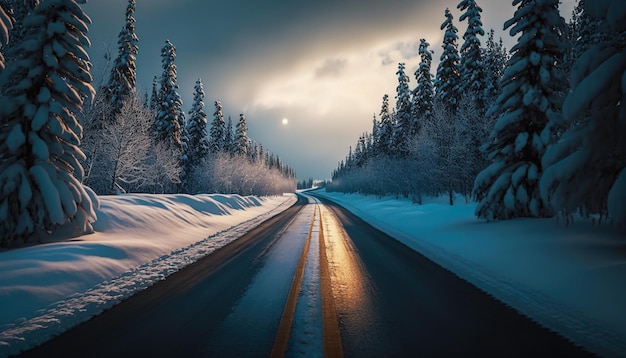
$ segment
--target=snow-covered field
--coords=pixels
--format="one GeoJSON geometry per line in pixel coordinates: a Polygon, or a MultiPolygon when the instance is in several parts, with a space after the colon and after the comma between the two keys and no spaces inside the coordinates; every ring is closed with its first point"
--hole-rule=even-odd
{"type": "Polygon", "coordinates": [[[278,197],[261,198],[232,195],[131,195],[100,197],[98,220],[94,226],[96,233],[70,240],[4,251],[0,252],[0,349],[0,358],[15,353],[44,341],[104,310],[134,293],[146,288],[191,263],[238,238],[263,221],[287,208],[296,201],[295,195],[288,194],[278,197]]]}
{"type": "MultiPolygon", "coordinates": [[[[477,220],[474,215],[475,204],[448,205],[445,199],[426,200],[423,205],[416,205],[406,200],[316,191],[321,195],[329,198],[347,208],[358,216],[461,277],[548,327],[559,332],[596,353],[605,356],[626,356],[626,229],[604,224],[594,226],[590,221],[578,220],[568,226],[556,219],[521,219],[499,222],[488,222],[477,220]]],[[[458,198],[457,203],[464,203],[463,198],[458,198]]]]}

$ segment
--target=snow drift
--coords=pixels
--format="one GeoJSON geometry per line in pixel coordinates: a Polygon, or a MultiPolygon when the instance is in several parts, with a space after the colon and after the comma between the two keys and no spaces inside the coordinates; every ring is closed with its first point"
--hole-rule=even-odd
{"type": "Polygon", "coordinates": [[[296,200],[294,195],[261,198],[249,196],[229,195],[125,195],[101,197],[97,221],[94,225],[96,233],[69,240],[0,252],[0,357],[14,354],[41,343],[97,314],[238,238],[265,220],[292,205],[296,200]]]}

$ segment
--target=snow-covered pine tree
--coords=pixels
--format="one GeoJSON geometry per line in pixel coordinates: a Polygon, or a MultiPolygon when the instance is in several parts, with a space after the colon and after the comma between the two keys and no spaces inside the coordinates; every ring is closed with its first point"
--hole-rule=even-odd
{"type": "Polygon", "coordinates": [[[422,119],[427,120],[432,117],[433,113],[432,113],[434,97],[433,76],[431,73],[431,68],[433,51],[429,49],[430,44],[424,39],[420,39],[419,53],[421,60],[418,68],[415,73],[417,84],[413,92],[413,99],[414,117],[418,120],[422,119]]]}
{"type": "Polygon", "coordinates": [[[135,0],[128,0],[125,24],[118,36],[118,54],[113,64],[108,83],[104,89],[106,98],[111,102],[111,107],[112,112],[110,116],[112,121],[123,105],[125,98],[129,96],[136,87],[136,57],[138,53],[138,38],[135,32],[135,20],[133,16],[135,11],[135,0]]]}
{"type": "MultiPolygon", "coordinates": [[[[586,0],[579,0],[577,5],[574,11],[576,15],[574,16],[575,24],[573,24],[573,33],[571,36],[573,40],[573,58],[576,59],[589,49],[605,41],[609,40],[610,32],[605,29],[606,23],[601,16],[597,16],[594,10],[589,11],[585,9],[586,0]]],[[[589,5],[593,7],[595,5],[591,4],[589,5]]]]}
{"type": "Polygon", "coordinates": [[[479,95],[483,93],[485,85],[485,76],[482,56],[480,36],[484,36],[485,33],[482,27],[481,15],[482,9],[478,6],[474,0],[462,0],[457,7],[460,11],[466,11],[459,16],[459,21],[463,21],[467,20],[467,29],[463,36],[464,42],[461,46],[460,55],[461,56],[459,69],[460,77],[460,93],[471,93],[478,109],[481,110],[485,107],[483,98],[479,95]]]}
{"type": "Polygon", "coordinates": [[[32,237],[40,238],[62,225],[67,224],[82,232],[91,231],[91,223],[96,219],[94,207],[98,205],[96,196],[90,189],[80,184],[84,173],[78,159],[85,156],[78,147],[83,130],[76,119],[76,114],[81,111],[84,99],[91,99],[94,95],[89,58],[83,47],[90,45],[86,34],[90,20],[75,0],[43,0],[32,13],[24,19],[24,40],[10,50],[12,57],[20,59],[9,63],[0,78],[0,83],[6,84],[0,97],[0,117],[3,124],[0,128],[0,234],[2,246],[16,239],[26,240],[32,237]]]}
{"type": "Polygon", "coordinates": [[[405,63],[399,63],[396,74],[398,77],[398,85],[396,89],[396,119],[391,142],[391,150],[394,156],[401,158],[407,157],[410,153],[409,143],[412,133],[418,133],[417,125],[413,125],[412,104],[410,96],[409,82],[409,78],[405,73],[405,63]]]}
{"type": "Polygon", "coordinates": [[[511,49],[512,54],[503,77],[502,92],[491,110],[502,114],[498,119],[486,148],[491,164],[477,176],[474,186],[474,193],[479,202],[475,212],[478,217],[490,220],[507,219],[518,217],[544,217],[552,215],[552,210],[542,198],[539,191],[539,180],[543,171],[541,160],[547,146],[553,139],[543,131],[548,122],[560,116],[565,81],[559,66],[565,46],[562,40],[565,23],[558,10],[559,0],[514,0],[512,5],[519,5],[513,17],[505,23],[505,29],[510,28],[511,37],[520,34],[517,44],[511,49]]]}
{"type": "Polygon", "coordinates": [[[458,37],[457,32],[459,31],[453,23],[453,16],[447,7],[445,13],[445,19],[440,28],[441,30],[445,29],[442,47],[443,51],[440,59],[434,84],[436,98],[443,103],[450,112],[454,113],[456,108],[457,102],[460,97],[460,81],[459,66],[460,58],[458,52],[458,47],[457,43],[458,37]]]}
{"type": "Polygon", "coordinates": [[[259,142],[258,149],[257,160],[259,164],[265,165],[265,151],[263,145],[260,143],[259,142]]]}
{"type": "Polygon", "coordinates": [[[372,127],[372,132],[371,137],[372,141],[370,149],[371,150],[370,154],[371,156],[375,156],[380,152],[380,148],[378,147],[380,132],[380,123],[377,119],[375,114],[373,114],[372,127]]]}
{"type": "Polygon", "coordinates": [[[224,136],[224,146],[222,150],[226,153],[232,154],[234,155],[236,151],[235,142],[235,137],[234,128],[231,116],[229,114],[226,124],[224,136]]]}
{"type": "Polygon", "coordinates": [[[509,57],[507,52],[503,45],[501,37],[498,43],[494,39],[494,31],[492,28],[489,33],[485,48],[483,48],[483,62],[484,80],[485,86],[482,97],[485,103],[485,108],[488,110],[495,102],[501,91],[501,83],[505,68],[509,57]]]}
{"type": "Polygon", "coordinates": [[[198,79],[195,85],[193,101],[192,107],[190,111],[187,125],[188,145],[188,157],[189,163],[193,166],[199,165],[202,160],[206,158],[210,151],[210,145],[208,140],[207,125],[208,122],[206,113],[204,109],[204,101],[205,95],[201,79],[198,79]]]}
{"type": "Polygon", "coordinates": [[[242,157],[246,156],[250,145],[250,141],[247,135],[247,129],[248,131],[245,115],[241,112],[239,120],[236,126],[235,139],[235,154],[242,157]]]}
{"type": "Polygon", "coordinates": [[[166,143],[180,148],[181,144],[180,138],[184,120],[184,113],[182,109],[182,100],[177,91],[178,87],[177,80],[177,71],[174,63],[176,56],[176,50],[173,44],[167,39],[166,43],[161,52],[163,73],[161,77],[157,111],[154,124],[155,137],[157,141],[166,143]]]}
{"type": "Polygon", "coordinates": [[[383,97],[380,114],[380,131],[377,146],[381,152],[377,154],[386,155],[391,155],[391,142],[393,134],[394,128],[394,123],[392,118],[389,112],[389,97],[386,93],[383,97]]]}
{"type": "Polygon", "coordinates": [[[0,5],[0,74],[4,67],[4,58],[3,54],[4,48],[9,41],[9,30],[12,28],[13,22],[12,18],[7,14],[4,8],[0,5]]]}
{"type": "Polygon", "coordinates": [[[159,105],[158,106],[159,101],[158,94],[159,94],[158,85],[158,76],[154,76],[152,85],[151,98],[150,96],[149,108],[156,113],[158,109],[159,105]]]}
{"type": "Polygon", "coordinates": [[[26,29],[23,24],[25,19],[35,8],[40,2],[40,0],[5,0],[1,2],[10,23],[8,42],[3,47],[3,51],[7,58],[5,59],[8,63],[16,60],[18,55],[12,48],[20,44],[24,38],[26,29]]]}
{"type": "Polygon", "coordinates": [[[248,158],[250,162],[251,163],[257,163],[258,161],[258,144],[255,142],[251,140],[250,143],[250,145],[248,153],[248,158]]]}
{"type": "Polygon", "coordinates": [[[179,160],[180,172],[180,184],[177,189],[177,193],[191,193],[191,188],[192,166],[189,160],[188,156],[190,149],[190,141],[189,134],[187,130],[188,126],[188,120],[186,119],[181,127],[180,140],[179,160]]]}
{"type": "Polygon", "coordinates": [[[223,117],[221,101],[217,100],[219,101],[215,101],[215,109],[213,121],[212,121],[209,135],[210,151],[215,154],[224,151],[225,143],[226,124],[223,117]]]}
{"type": "MultiPolygon", "coordinates": [[[[597,0],[585,2],[584,12],[591,18],[600,19],[603,23],[581,24],[605,31],[596,35],[602,39],[579,57],[574,66],[571,76],[572,91],[567,97],[563,107],[564,123],[555,118],[549,126],[568,128],[559,141],[549,148],[542,159],[546,169],[541,181],[541,191],[544,199],[548,201],[554,210],[569,214],[579,210],[582,215],[597,214],[606,215],[618,222],[626,223],[626,111],[624,105],[626,98],[626,35],[626,8],[622,0],[597,0]]],[[[590,30],[580,29],[586,33],[590,30]]]]}

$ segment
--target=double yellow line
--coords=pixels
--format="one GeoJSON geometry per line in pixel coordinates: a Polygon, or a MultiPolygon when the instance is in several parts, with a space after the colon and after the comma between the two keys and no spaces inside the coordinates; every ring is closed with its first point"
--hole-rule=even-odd
{"type": "Polygon", "coordinates": [[[319,216],[319,253],[321,306],[322,308],[322,328],[324,357],[343,357],[340,332],[332,293],[329,270],[324,239],[320,206],[316,204],[304,247],[299,259],[294,275],[288,296],[281,318],[280,323],[271,353],[271,357],[284,357],[287,349],[298,297],[301,289],[305,266],[316,216],[319,216]]]}

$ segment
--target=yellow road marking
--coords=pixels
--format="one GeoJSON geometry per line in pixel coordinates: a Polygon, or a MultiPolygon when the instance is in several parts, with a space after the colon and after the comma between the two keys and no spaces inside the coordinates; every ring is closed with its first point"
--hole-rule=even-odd
{"type": "Polygon", "coordinates": [[[315,210],[313,215],[303,250],[299,259],[294,275],[286,303],[282,314],[280,323],[270,357],[284,357],[287,347],[296,307],[297,300],[300,290],[307,256],[315,218],[315,210]]]}
{"type": "Polygon", "coordinates": [[[322,300],[322,317],[323,335],[324,357],[343,357],[343,353],[340,333],[331,285],[330,274],[326,252],[325,240],[324,240],[321,210],[320,211],[320,229],[319,240],[320,244],[319,248],[320,252],[320,288],[322,300]]]}
{"type": "Polygon", "coordinates": [[[343,357],[343,353],[340,333],[331,285],[330,273],[327,258],[325,241],[324,241],[322,220],[320,206],[316,205],[303,250],[296,268],[286,303],[282,314],[281,319],[270,357],[284,357],[286,352],[289,340],[298,298],[301,288],[304,271],[314,225],[316,214],[319,218],[319,245],[320,289],[321,298],[323,350],[325,357],[343,357]]]}

